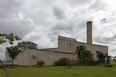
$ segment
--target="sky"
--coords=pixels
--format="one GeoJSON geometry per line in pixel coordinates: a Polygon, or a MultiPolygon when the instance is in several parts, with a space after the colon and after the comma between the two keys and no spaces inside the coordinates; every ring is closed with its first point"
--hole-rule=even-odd
{"type": "MultiPolygon", "coordinates": [[[[58,35],[67,37],[74,38],[78,41],[81,42],[86,42],[86,25],[87,21],[92,21],[93,44],[96,44],[108,46],[108,54],[114,56],[116,56],[116,9],[116,0],[0,0],[0,33],[4,33],[9,34],[13,32],[16,36],[17,35],[23,39],[20,41],[14,41],[14,45],[17,45],[18,42],[25,41],[30,41],[36,43],[40,49],[45,48],[52,48],[57,47],[57,43],[58,35]]],[[[5,59],[5,53],[6,47],[9,47],[13,45],[10,45],[7,40],[7,42],[0,45],[0,59],[5,59]]]]}

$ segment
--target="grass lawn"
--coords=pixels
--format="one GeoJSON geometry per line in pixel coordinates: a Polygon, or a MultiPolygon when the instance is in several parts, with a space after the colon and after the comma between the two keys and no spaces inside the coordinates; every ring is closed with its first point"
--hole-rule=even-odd
{"type": "MultiPolygon", "coordinates": [[[[14,68],[6,67],[9,74],[9,77],[116,77],[116,64],[114,65],[112,66],[114,67],[105,67],[105,63],[104,65],[92,66],[73,66],[70,68],[67,67],[69,66],[45,66],[41,68],[42,67],[28,67],[18,66],[14,66],[14,68]]],[[[0,77],[6,77],[5,70],[4,72],[3,68],[0,68],[0,77]]]]}

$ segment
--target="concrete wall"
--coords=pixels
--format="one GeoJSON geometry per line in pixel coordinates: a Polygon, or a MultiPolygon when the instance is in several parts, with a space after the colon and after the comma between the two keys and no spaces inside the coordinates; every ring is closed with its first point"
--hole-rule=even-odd
{"type": "Polygon", "coordinates": [[[96,51],[99,51],[105,53],[103,54],[108,53],[108,46],[97,45],[95,44],[88,43],[84,43],[76,41],[76,39],[70,38],[59,36],[58,39],[58,50],[62,51],[67,52],[75,53],[76,51],[76,47],[80,45],[83,45],[88,48],[86,49],[89,50],[93,53],[94,56],[92,57],[96,60],[97,60],[96,56],[96,54],[97,56],[96,51]]]}
{"type": "Polygon", "coordinates": [[[28,49],[24,51],[20,53],[19,53],[18,57],[17,55],[18,58],[14,60],[14,64],[23,65],[28,65],[29,66],[36,65],[36,62],[39,60],[43,60],[45,63],[45,65],[53,65],[54,61],[56,61],[61,58],[64,57],[68,57],[75,60],[77,59],[77,54],[73,53],[69,53],[56,51],[52,51],[46,50],[47,51],[43,50],[38,50],[28,49]],[[33,57],[34,55],[35,59],[33,57]]]}
{"type": "Polygon", "coordinates": [[[75,53],[75,45],[73,44],[77,43],[76,39],[70,38],[59,36],[58,37],[58,50],[61,51],[66,52],[70,52],[75,53]]]}
{"type": "Polygon", "coordinates": [[[77,43],[79,47],[79,45],[83,45],[88,48],[86,49],[89,50],[93,53],[93,56],[94,60],[97,60],[97,56],[95,55],[97,55],[96,52],[97,51],[99,51],[105,53],[103,54],[108,53],[108,46],[97,45],[95,44],[90,44],[79,42],[77,43]]]}
{"type": "Polygon", "coordinates": [[[46,48],[44,49],[39,49],[41,52],[41,50],[44,51],[58,51],[58,48],[46,48]]]}

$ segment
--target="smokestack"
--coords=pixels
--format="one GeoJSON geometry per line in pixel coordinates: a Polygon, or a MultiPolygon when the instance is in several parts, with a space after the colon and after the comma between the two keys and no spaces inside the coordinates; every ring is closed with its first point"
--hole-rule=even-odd
{"type": "Polygon", "coordinates": [[[87,24],[87,42],[88,44],[92,44],[92,21],[88,21],[87,24]]]}

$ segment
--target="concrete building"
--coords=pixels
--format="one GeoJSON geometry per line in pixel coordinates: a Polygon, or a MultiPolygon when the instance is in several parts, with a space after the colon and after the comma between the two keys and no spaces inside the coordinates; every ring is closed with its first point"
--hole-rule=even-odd
{"type": "MultiPolygon", "coordinates": [[[[76,47],[80,45],[84,45],[89,50],[93,53],[94,56],[92,57],[96,60],[97,59],[96,56],[96,51],[99,51],[104,53],[108,53],[108,46],[104,46],[100,45],[92,44],[92,23],[93,22],[89,21],[87,23],[87,43],[79,42],[75,39],[73,38],[64,37],[62,36],[58,36],[58,48],[55,48],[41,49],[36,50],[32,49],[28,49],[18,54],[20,55],[17,56],[18,58],[14,60],[14,64],[23,65],[27,65],[29,66],[36,65],[36,63],[38,60],[42,60],[45,61],[45,65],[53,65],[54,61],[56,61],[61,58],[64,57],[68,57],[72,59],[77,60],[78,57],[76,53],[75,55],[76,47]]],[[[8,55],[8,53],[6,53],[6,60],[11,60],[11,59],[8,55]]]]}

